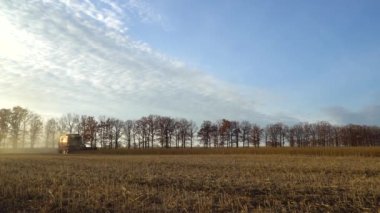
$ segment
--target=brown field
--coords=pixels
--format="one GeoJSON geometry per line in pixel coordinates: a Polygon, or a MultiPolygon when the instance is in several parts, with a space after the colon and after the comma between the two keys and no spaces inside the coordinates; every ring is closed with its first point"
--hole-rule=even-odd
{"type": "Polygon", "coordinates": [[[224,155],[218,154],[208,155],[202,154],[190,155],[92,155],[82,153],[70,155],[0,154],[0,206],[1,212],[114,212],[261,212],[378,212],[380,208],[380,158],[376,157],[350,156],[327,156],[276,154],[256,154],[224,155]]]}
{"type": "Polygon", "coordinates": [[[143,149],[128,149],[124,148],[114,149],[99,149],[95,151],[87,151],[84,153],[103,154],[115,154],[138,155],[144,154],[153,155],[194,155],[199,154],[204,155],[217,154],[226,155],[247,154],[251,154],[268,155],[266,154],[276,155],[280,154],[281,155],[300,155],[323,156],[357,156],[376,157],[380,157],[380,147],[293,147],[273,148],[267,147],[255,148],[251,147],[249,148],[181,148],[161,149],[163,148],[143,149]]]}

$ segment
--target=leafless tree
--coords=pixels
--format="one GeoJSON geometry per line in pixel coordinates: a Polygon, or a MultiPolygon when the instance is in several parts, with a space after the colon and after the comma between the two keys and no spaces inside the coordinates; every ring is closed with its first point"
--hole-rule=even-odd
{"type": "MultiPolygon", "coordinates": [[[[100,147],[118,148],[124,145],[119,141],[124,137],[126,147],[154,148],[158,143],[162,148],[177,147],[185,148],[188,146],[193,147],[196,142],[196,135],[200,139],[197,141],[205,147],[238,147],[242,145],[248,148],[251,144],[258,148],[264,135],[266,145],[275,147],[288,145],[292,147],[317,146],[380,146],[380,127],[352,124],[337,126],[324,121],[313,123],[301,123],[290,126],[280,123],[268,124],[264,130],[259,125],[244,121],[240,122],[223,119],[214,123],[210,121],[203,121],[199,129],[193,121],[182,119],[174,119],[168,116],[150,115],[134,121],[129,120],[125,122],[115,118],[109,118],[102,116],[97,119],[91,116],[73,114],[69,113],[57,120],[53,118],[47,121],[45,127],[45,146],[56,146],[56,133],[79,133],[85,142],[89,143],[91,147],[97,147],[100,143],[100,147]]],[[[41,132],[43,123],[40,116],[21,107],[17,106],[10,109],[0,109],[0,147],[8,146],[8,140],[13,148],[20,146],[24,147],[28,139],[27,134],[33,148],[41,132]]]]}
{"type": "Polygon", "coordinates": [[[79,121],[79,116],[80,115],[70,113],[66,114],[59,119],[59,123],[62,130],[62,132],[68,133],[70,134],[74,133],[76,128],[77,128],[79,121]]]}
{"type": "Polygon", "coordinates": [[[95,148],[96,146],[96,137],[98,125],[98,123],[93,116],[89,116],[83,115],[80,117],[80,121],[79,124],[77,128],[79,132],[78,133],[82,136],[84,144],[85,143],[89,143],[90,147],[95,148]]]}
{"type": "Polygon", "coordinates": [[[146,117],[142,117],[142,118],[136,121],[135,124],[135,130],[138,141],[139,147],[146,148],[148,148],[149,144],[148,128],[147,126],[146,117]]]}
{"type": "Polygon", "coordinates": [[[219,145],[219,130],[217,124],[214,124],[214,122],[211,126],[210,133],[211,137],[210,146],[212,143],[213,147],[219,147],[220,143],[219,145]]]}
{"type": "Polygon", "coordinates": [[[99,138],[100,146],[101,147],[103,148],[107,146],[107,144],[109,136],[108,131],[109,127],[109,123],[107,123],[107,120],[105,116],[100,116],[98,119],[97,133],[99,138]]]}
{"type": "Polygon", "coordinates": [[[157,132],[158,138],[162,147],[165,148],[170,148],[174,131],[175,125],[175,120],[169,117],[165,116],[160,116],[156,119],[158,119],[157,124],[157,128],[158,126],[157,132]]]}
{"type": "Polygon", "coordinates": [[[268,124],[265,130],[266,138],[266,146],[274,146],[272,147],[284,146],[285,142],[286,134],[286,129],[287,129],[285,125],[281,123],[277,123],[273,124],[268,124]],[[269,138],[269,142],[268,140],[269,138]]]}
{"type": "Polygon", "coordinates": [[[93,116],[89,116],[87,119],[87,134],[90,139],[90,144],[92,148],[96,148],[96,144],[97,142],[96,140],[97,138],[96,133],[97,135],[98,122],[93,116]]]}
{"type": "Polygon", "coordinates": [[[111,118],[107,118],[106,122],[106,126],[104,127],[106,127],[105,132],[106,132],[107,142],[108,148],[112,149],[113,147],[114,149],[113,139],[114,141],[114,135],[113,120],[111,118]]]}
{"type": "Polygon", "coordinates": [[[309,146],[309,147],[313,145],[313,138],[315,134],[314,133],[314,128],[312,124],[308,123],[303,123],[303,136],[302,145],[305,146],[309,146]]]}
{"type": "Polygon", "coordinates": [[[304,133],[305,135],[304,128],[304,124],[303,126],[302,122],[291,127],[289,131],[289,143],[291,147],[297,147],[304,146],[304,137],[305,139],[304,133]]]}
{"type": "Polygon", "coordinates": [[[253,124],[250,130],[249,134],[250,140],[251,140],[254,147],[259,147],[260,145],[260,141],[263,133],[263,129],[258,126],[257,124],[253,124]]]}
{"type": "Polygon", "coordinates": [[[45,129],[45,147],[49,147],[51,144],[51,147],[55,147],[57,143],[56,142],[56,135],[58,127],[56,119],[52,118],[46,122],[45,129]]]}
{"type": "Polygon", "coordinates": [[[323,121],[322,121],[315,124],[316,138],[317,142],[316,145],[319,146],[331,146],[332,140],[332,126],[330,123],[323,121]]]}
{"type": "Polygon", "coordinates": [[[118,119],[113,119],[111,120],[112,124],[114,137],[112,138],[114,138],[115,146],[114,148],[119,148],[120,146],[120,144],[119,139],[120,139],[122,135],[122,131],[124,124],[124,122],[118,119]]]}
{"type": "Polygon", "coordinates": [[[175,122],[176,146],[178,147],[180,146],[185,149],[189,133],[189,128],[191,127],[191,123],[188,120],[184,119],[180,119],[175,122]]]}
{"type": "Polygon", "coordinates": [[[18,146],[18,142],[21,126],[23,120],[24,120],[28,113],[28,110],[18,106],[12,108],[12,111],[10,115],[9,123],[11,128],[12,146],[13,148],[17,148],[18,146]]]}
{"type": "Polygon", "coordinates": [[[235,143],[235,147],[239,148],[239,140],[241,131],[240,129],[240,125],[238,121],[231,121],[231,125],[232,135],[234,140],[232,141],[235,143]]]}
{"type": "MultiPolygon", "coordinates": [[[[150,116],[146,117],[145,121],[147,128],[148,135],[148,139],[150,142],[150,147],[154,148],[154,144],[156,132],[157,123],[156,125],[157,120],[156,122],[158,116],[154,115],[148,115],[150,116]]],[[[149,143],[148,141],[148,145],[149,147],[149,143]]]]}
{"type": "Polygon", "coordinates": [[[241,131],[241,139],[243,146],[243,147],[248,146],[249,148],[250,140],[250,136],[249,138],[250,131],[252,127],[251,123],[247,121],[242,121],[240,125],[241,131]]]}
{"type": "Polygon", "coordinates": [[[21,144],[22,148],[26,147],[25,146],[26,140],[26,136],[28,133],[27,126],[28,128],[28,123],[31,117],[31,112],[27,110],[26,109],[26,114],[23,118],[21,122],[22,135],[21,144]]]}
{"type": "Polygon", "coordinates": [[[30,142],[31,148],[34,148],[37,140],[41,132],[42,132],[43,124],[41,117],[41,116],[32,113],[30,117],[30,123],[29,121],[30,129],[30,142]]]}
{"type": "Polygon", "coordinates": [[[11,110],[10,109],[6,109],[2,108],[4,109],[0,109],[0,146],[5,146],[5,139],[7,138],[9,130],[9,123],[11,114],[11,110]]]}
{"type": "Polygon", "coordinates": [[[141,148],[141,141],[140,132],[140,128],[138,124],[138,120],[136,120],[135,122],[134,120],[134,125],[132,126],[133,146],[135,148],[141,148]]]}
{"type": "Polygon", "coordinates": [[[124,122],[123,130],[123,134],[125,135],[126,140],[127,148],[131,148],[131,144],[133,135],[133,128],[134,122],[132,120],[128,120],[124,122]]]}
{"type": "Polygon", "coordinates": [[[189,122],[188,136],[189,134],[190,144],[190,148],[193,148],[193,140],[198,129],[196,123],[192,121],[189,122]]]}
{"type": "Polygon", "coordinates": [[[210,147],[211,143],[212,124],[212,122],[210,121],[203,121],[203,122],[198,132],[198,136],[200,140],[204,147],[210,147]]]}
{"type": "Polygon", "coordinates": [[[230,121],[226,119],[222,119],[222,120],[218,122],[219,129],[220,141],[221,146],[225,146],[230,147],[232,138],[232,130],[231,123],[230,121]]]}
{"type": "Polygon", "coordinates": [[[174,143],[176,148],[179,148],[180,138],[180,127],[181,123],[180,125],[179,120],[175,120],[174,130],[173,133],[174,139],[174,143]]]}

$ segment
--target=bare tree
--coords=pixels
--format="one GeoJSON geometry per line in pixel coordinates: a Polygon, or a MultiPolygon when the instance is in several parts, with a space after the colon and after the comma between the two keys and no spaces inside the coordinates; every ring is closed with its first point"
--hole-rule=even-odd
{"type": "Polygon", "coordinates": [[[179,120],[175,120],[173,135],[174,135],[174,139],[175,143],[174,143],[176,148],[179,148],[180,134],[180,127],[181,123],[180,125],[179,120]]]}
{"type": "Polygon", "coordinates": [[[289,131],[289,145],[292,147],[299,147],[304,145],[304,133],[305,135],[304,128],[304,124],[303,126],[302,122],[291,127],[289,131]]]}
{"type": "Polygon", "coordinates": [[[165,116],[159,116],[157,121],[157,125],[158,129],[157,128],[157,133],[159,141],[160,141],[161,147],[166,148],[170,148],[175,126],[175,120],[169,117],[165,116]]]}
{"type": "Polygon", "coordinates": [[[9,109],[0,109],[0,146],[5,146],[5,139],[7,138],[9,130],[9,123],[11,114],[11,110],[9,109]]]}
{"type": "Polygon", "coordinates": [[[146,117],[142,117],[142,118],[136,121],[135,124],[135,130],[138,141],[139,147],[146,148],[148,148],[149,144],[148,126],[146,121],[146,117]]]}
{"type": "Polygon", "coordinates": [[[89,142],[90,147],[95,148],[96,146],[96,135],[97,131],[98,123],[93,116],[89,116],[83,115],[80,117],[80,121],[78,127],[79,134],[82,136],[83,140],[83,142],[88,144],[89,142]]]}
{"type": "Polygon", "coordinates": [[[132,126],[133,146],[135,148],[140,148],[141,146],[140,129],[139,125],[137,124],[139,123],[137,119],[135,122],[134,120],[134,125],[132,126]]]}
{"type": "MultiPolygon", "coordinates": [[[[267,146],[281,147],[288,145],[292,147],[317,146],[380,146],[380,127],[352,124],[340,126],[332,125],[325,121],[314,123],[300,123],[289,127],[282,123],[268,124],[264,130],[259,125],[244,121],[240,122],[223,119],[214,123],[210,121],[203,121],[199,129],[195,122],[184,119],[175,119],[166,116],[150,115],[135,121],[129,120],[125,122],[115,118],[100,117],[96,120],[93,116],[79,115],[70,113],[63,116],[58,120],[49,118],[45,126],[45,146],[56,146],[56,133],[77,133],[81,135],[86,143],[89,143],[91,147],[96,147],[99,143],[101,147],[118,148],[124,145],[120,140],[124,136],[125,146],[129,148],[134,147],[151,148],[159,144],[162,148],[177,147],[187,148],[188,144],[192,148],[196,140],[205,147],[238,147],[242,145],[248,148],[251,144],[259,148],[263,135],[267,146]],[[199,140],[195,139],[197,135],[199,140]]],[[[22,147],[29,141],[34,148],[43,127],[43,123],[40,116],[21,107],[17,106],[10,109],[0,109],[0,147],[8,146],[8,140],[13,148],[22,147]]]]}
{"type": "Polygon", "coordinates": [[[231,121],[231,125],[232,135],[234,139],[233,141],[234,141],[236,147],[238,148],[239,146],[239,138],[240,138],[239,136],[241,132],[240,127],[240,125],[238,121],[231,121]]]}
{"type": "Polygon", "coordinates": [[[281,125],[279,124],[268,124],[265,130],[266,138],[266,146],[268,146],[275,147],[280,146],[281,142],[281,125]],[[268,140],[269,138],[269,142],[268,140]]]}
{"type": "Polygon", "coordinates": [[[187,139],[188,139],[191,126],[191,124],[188,120],[184,119],[181,119],[177,121],[178,135],[179,141],[181,142],[181,146],[182,148],[186,148],[187,139]]]}
{"type": "Polygon", "coordinates": [[[59,118],[58,121],[57,126],[58,124],[58,129],[60,134],[65,134],[69,133],[67,124],[63,116],[59,118]]]}
{"type": "Polygon", "coordinates": [[[77,126],[79,122],[79,115],[70,113],[69,113],[67,114],[66,114],[59,119],[59,123],[62,130],[62,131],[70,134],[74,133],[75,129],[77,126]]]}
{"type": "Polygon", "coordinates": [[[114,137],[113,136],[115,143],[115,148],[119,148],[120,147],[119,140],[122,135],[122,129],[124,125],[124,122],[118,119],[112,119],[112,125],[113,129],[114,137]]]}
{"type": "Polygon", "coordinates": [[[85,137],[85,131],[86,125],[87,115],[82,115],[79,117],[79,121],[76,127],[76,133],[82,136],[82,139],[85,141],[83,142],[87,142],[87,141],[85,137]]]}
{"type": "Polygon", "coordinates": [[[13,148],[17,148],[18,146],[18,142],[20,131],[21,125],[23,120],[24,120],[28,113],[28,110],[23,108],[19,106],[15,106],[17,107],[13,107],[12,112],[11,112],[9,121],[11,129],[12,145],[13,148]]]}
{"type": "Polygon", "coordinates": [[[209,145],[213,144],[213,147],[219,147],[220,143],[219,145],[219,132],[218,125],[214,123],[211,125],[210,132],[211,130],[210,134],[211,138],[210,140],[210,144],[209,145]]]}
{"type": "Polygon", "coordinates": [[[157,126],[156,121],[158,116],[154,115],[150,115],[147,117],[146,118],[145,122],[147,126],[148,138],[149,142],[150,140],[150,145],[153,149],[154,145],[154,143],[156,132],[156,128],[157,126]]]}
{"type": "Polygon", "coordinates": [[[23,118],[21,123],[22,127],[22,134],[21,145],[23,149],[25,147],[26,137],[26,136],[28,132],[27,128],[29,120],[30,120],[31,116],[31,112],[27,110],[26,109],[26,114],[23,118]]]}
{"type": "Polygon", "coordinates": [[[80,116],[76,114],[74,114],[72,118],[72,131],[70,126],[70,134],[73,133],[75,133],[80,134],[81,128],[80,120],[80,116]]]}
{"type": "Polygon", "coordinates": [[[104,116],[100,116],[98,119],[97,133],[99,138],[100,146],[101,147],[103,148],[106,147],[107,143],[108,136],[106,130],[107,132],[108,126],[109,125],[106,121],[106,117],[104,116]]]}
{"type": "Polygon", "coordinates": [[[189,126],[188,133],[190,140],[190,146],[192,149],[193,145],[193,140],[198,129],[196,123],[192,121],[188,122],[190,123],[189,126]]]}
{"type": "Polygon", "coordinates": [[[247,121],[242,121],[240,125],[241,131],[241,137],[243,145],[243,147],[248,146],[249,148],[250,140],[249,142],[250,136],[249,138],[250,131],[252,127],[251,123],[247,121]]]}
{"type": "Polygon", "coordinates": [[[133,132],[133,128],[134,122],[131,120],[126,120],[128,121],[124,122],[123,131],[124,135],[125,135],[127,147],[128,149],[131,148],[131,145],[133,133],[132,130],[133,132]]]}
{"type": "Polygon", "coordinates": [[[252,141],[253,146],[258,147],[260,146],[260,141],[263,133],[263,129],[258,126],[257,124],[253,124],[249,133],[250,140],[252,141]]]}
{"type": "Polygon", "coordinates": [[[210,121],[203,121],[203,122],[198,132],[198,136],[200,140],[204,147],[210,147],[211,143],[212,124],[212,122],[210,121]]]}
{"type": "Polygon", "coordinates": [[[225,146],[230,147],[232,138],[232,130],[231,123],[230,121],[226,119],[222,119],[222,120],[218,122],[219,129],[220,141],[221,146],[225,146]]]}
{"type": "Polygon", "coordinates": [[[107,118],[106,122],[106,126],[104,127],[106,127],[105,131],[106,129],[106,134],[108,141],[107,140],[108,148],[114,148],[114,142],[113,144],[114,135],[113,130],[114,130],[113,126],[114,124],[112,119],[111,118],[107,118]]]}
{"type": "Polygon", "coordinates": [[[313,137],[314,133],[313,135],[314,128],[313,130],[313,125],[309,123],[303,123],[303,133],[302,146],[309,146],[309,147],[313,145],[312,140],[313,142],[313,137]]]}
{"type": "Polygon", "coordinates": [[[113,123],[112,119],[108,118],[107,118],[104,116],[100,116],[99,119],[97,127],[97,133],[99,137],[100,146],[104,148],[109,147],[107,148],[112,148],[114,147],[113,143],[114,135],[113,123]]]}
{"type": "Polygon", "coordinates": [[[49,147],[49,143],[51,146],[51,147],[55,147],[56,145],[56,135],[58,127],[56,119],[52,118],[48,120],[45,126],[45,147],[49,147]]]}
{"type": "Polygon", "coordinates": [[[96,136],[97,132],[98,122],[93,116],[89,116],[87,119],[87,123],[86,134],[90,141],[90,145],[92,148],[96,148],[96,136]]]}
{"type": "Polygon", "coordinates": [[[316,138],[317,142],[316,145],[319,146],[331,146],[332,138],[332,126],[330,123],[323,121],[322,121],[315,124],[316,138]]]}
{"type": "Polygon", "coordinates": [[[29,126],[30,124],[30,140],[31,148],[35,148],[34,147],[36,143],[36,139],[37,140],[41,132],[43,127],[43,123],[41,118],[42,117],[36,114],[31,114],[30,119],[29,126]]]}

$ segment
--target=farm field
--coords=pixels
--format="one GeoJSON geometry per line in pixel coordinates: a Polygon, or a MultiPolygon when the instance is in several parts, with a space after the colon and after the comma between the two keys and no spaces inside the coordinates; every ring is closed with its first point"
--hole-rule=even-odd
{"type": "Polygon", "coordinates": [[[345,156],[318,156],[279,154],[256,154],[224,155],[218,154],[178,155],[107,155],[77,154],[67,155],[47,154],[43,155],[31,154],[1,154],[0,159],[0,209],[4,212],[86,212],[90,211],[113,212],[253,212],[378,212],[380,208],[380,157],[345,156]]]}
{"type": "Polygon", "coordinates": [[[296,155],[319,156],[357,156],[376,157],[380,157],[380,147],[287,147],[275,148],[271,147],[249,148],[245,147],[241,148],[228,148],[224,147],[218,148],[198,148],[178,148],[164,149],[160,148],[140,149],[129,149],[125,148],[111,149],[99,149],[95,151],[91,150],[78,152],[78,153],[97,154],[106,154],[137,155],[147,154],[152,155],[212,155],[216,154],[223,155],[246,154],[251,155],[251,154],[258,155],[296,155]]]}

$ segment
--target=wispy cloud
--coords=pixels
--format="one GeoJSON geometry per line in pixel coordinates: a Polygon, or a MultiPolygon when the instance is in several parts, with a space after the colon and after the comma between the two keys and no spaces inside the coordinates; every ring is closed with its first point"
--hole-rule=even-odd
{"type": "Polygon", "coordinates": [[[186,64],[156,51],[146,43],[130,39],[127,32],[128,27],[124,20],[128,14],[124,10],[136,10],[143,20],[160,20],[160,16],[151,11],[147,5],[131,0],[121,6],[112,1],[103,0],[96,4],[90,1],[78,1],[62,0],[60,1],[4,1],[0,3],[0,23],[2,27],[0,37],[8,46],[0,51],[0,105],[22,104],[45,114],[55,114],[69,112],[100,115],[105,114],[125,118],[134,118],[150,113],[164,114],[192,118],[197,120],[206,119],[215,119],[225,117],[239,119],[246,119],[258,122],[266,122],[274,119],[255,110],[256,102],[255,97],[243,95],[237,88],[203,72],[189,68],[186,64]]]}
{"type": "Polygon", "coordinates": [[[142,22],[155,23],[164,24],[163,20],[163,16],[152,8],[147,2],[139,0],[128,0],[124,5],[130,12],[135,14],[138,15],[138,16],[142,22]]]}
{"type": "Polygon", "coordinates": [[[352,111],[347,109],[343,107],[332,107],[324,109],[325,113],[332,118],[332,120],[340,124],[347,124],[352,123],[357,124],[378,125],[380,125],[380,105],[371,105],[373,106],[368,106],[360,110],[356,111],[352,111]]]}

